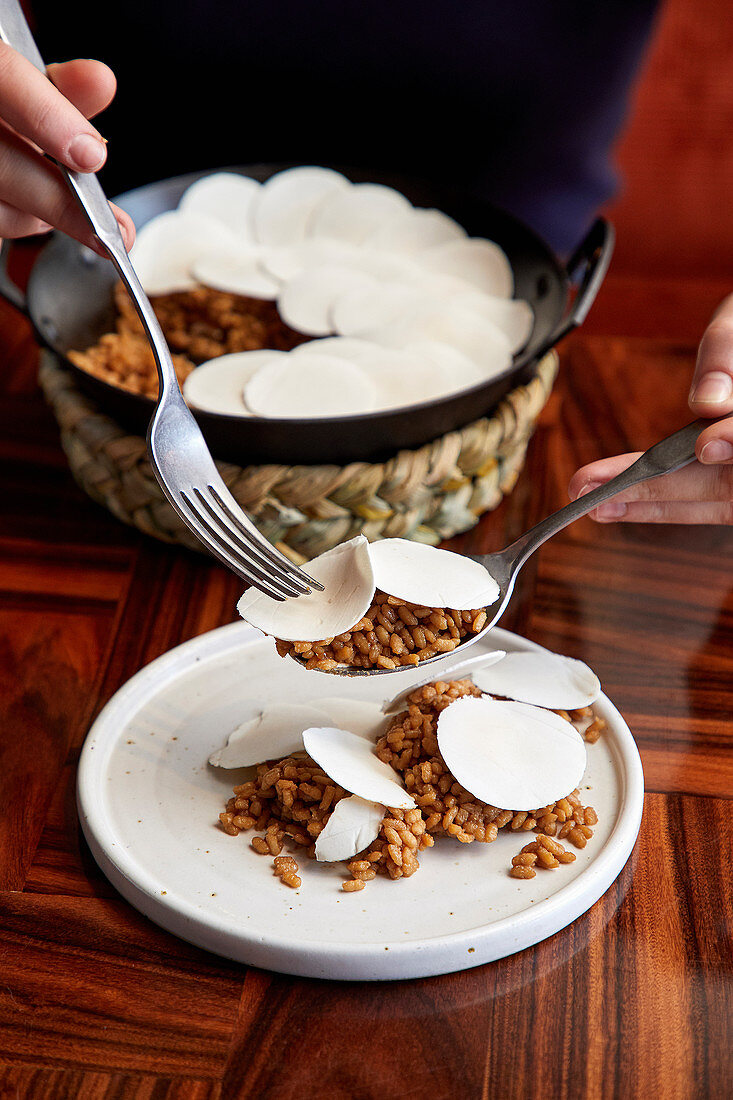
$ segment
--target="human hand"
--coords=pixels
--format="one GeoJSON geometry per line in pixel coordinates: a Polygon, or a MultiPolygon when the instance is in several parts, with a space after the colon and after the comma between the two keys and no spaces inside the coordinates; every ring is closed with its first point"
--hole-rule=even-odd
{"type": "MultiPolygon", "coordinates": [[[[18,238],[42,232],[55,227],[100,252],[93,232],[57,167],[42,154],[48,154],[66,167],[81,172],[97,171],[106,160],[106,146],[97,129],[88,121],[107,106],[115,94],[116,80],[111,70],[101,62],[83,59],[48,66],[48,79],[25,58],[4,43],[0,43],[0,238],[18,238]]],[[[134,225],[127,214],[113,206],[126,246],[130,247],[134,239],[134,225]]]]}
{"type": "MultiPolygon", "coordinates": [[[[599,522],[617,521],[651,523],[712,524],[733,524],[733,415],[705,429],[698,438],[696,449],[698,461],[676,472],[641,484],[619,495],[589,514],[599,522]]],[[[716,311],[700,343],[689,399],[690,408],[695,417],[704,418],[720,417],[733,412],[733,295],[729,295],[716,311]]],[[[567,489],[572,500],[619,474],[639,457],[639,452],[600,460],[582,467],[573,476],[567,489]]]]}

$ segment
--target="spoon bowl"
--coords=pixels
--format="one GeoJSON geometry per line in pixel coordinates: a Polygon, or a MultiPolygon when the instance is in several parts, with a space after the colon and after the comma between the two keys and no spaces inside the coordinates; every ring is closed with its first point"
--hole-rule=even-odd
{"type": "MultiPolygon", "coordinates": [[[[481,630],[462,641],[458,647],[448,653],[439,653],[420,662],[420,668],[460,656],[499,621],[510,601],[519,572],[526,561],[544,542],[576,520],[586,515],[604,502],[637,484],[676,471],[695,461],[695,446],[701,431],[717,421],[700,419],[693,422],[648,449],[630,466],[608,482],[583,495],[544,519],[504,549],[487,555],[468,555],[487,570],[499,587],[499,594],[493,604],[486,608],[487,621],[481,630]]],[[[388,675],[414,669],[416,665],[400,666],[390,669],[353,667],[340,664],[327,674],[351,677],[360,676],[388,675]]],[[[304,659],[292,657],[305,666],[304,659]]]]}

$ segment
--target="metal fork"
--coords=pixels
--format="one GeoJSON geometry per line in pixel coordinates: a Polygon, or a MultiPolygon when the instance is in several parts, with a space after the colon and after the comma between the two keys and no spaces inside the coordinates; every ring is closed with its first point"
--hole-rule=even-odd
{"type": "MultiPolygon", "coordinates": [[[[519,572],[529,557],[548,539],[607,500],[640,483],[676,471],[695,461],[695,443],[703,429],[726,417],[713,419],[699,419],[661,441],[642,454],[631,466],[611,480],[573,501],[544,519],[507,547],[492,554],[470,557],[484,566],[496,581],[500,590],[497,600],[487,611],[487,622],[480,632],[463,641],[460,646],[449,654],[440,653],[421,662],[419,668],[438,661],[446,662],[463,656],[466,649],[481,638],[498,622],[510,601],[519,572]]],[[[385,669],[379,668],[364,669],[341,666],[333,670],[333,674],[349,676],[370,675],[388,675],[406,668],[385,669]]],[[[481,663],[482,657],[462,662],[455,670],[481,663]]],[[[408,666],[412,672],[415,666],[408,666]]]]}
{"type": "MultiPolygon", "coordinates": [[[[175,511],[210,552],[247,583],[278,600],[298,596],[324,587],[287,559],[267,542],[233,497],[218,472],[199,427],[183,399],[171,356],[156,316],[128,257],[116,219],[96,175],[70,171],[58,165],[129,293],[152,346],[159,378],[159,400],[148,429],[148,445],[152,467],[163,491],[175,511]]],[[[0,38],[45,73],[46,67],[17,0],[0,0],[0,38]]]]}

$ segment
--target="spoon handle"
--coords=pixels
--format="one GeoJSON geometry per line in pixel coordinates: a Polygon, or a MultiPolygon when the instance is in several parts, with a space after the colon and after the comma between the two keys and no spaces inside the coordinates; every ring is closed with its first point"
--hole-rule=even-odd
{"type": "Polygon", "coordinates": [[[704,428],[717,421],[710,419],[698,419],[653,446],[641,455],[632,465],[608,482],[583,495],[544,519],[524,534],[503,552],[517,566],[522,564],[530,554],[548,539],[576,520],[584,516],[607,500],[639,483],[676,471],[695,461],[695,447],[697,439],[704,428]]]}

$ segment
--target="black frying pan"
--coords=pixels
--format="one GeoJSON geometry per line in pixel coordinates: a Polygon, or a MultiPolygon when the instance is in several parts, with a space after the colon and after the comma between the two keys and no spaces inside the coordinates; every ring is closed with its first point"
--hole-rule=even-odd
{"type": "MultiPolygon", "coordinates": [[[[269,463],[300,464],[380,460],[404,448],[412,449],[489,413],[509,390],[532,377],[542,356],[585,318],[606,273],[613,247],[613,227],[599,218],[565,266],[536,234],[510,215],[482,201],[425,184],[375,174],[368,176],[345,170],[352,180],[377,180],[398,188],[417,206],[435,206],[454,217],[472,235],[492,239],[505,251],[513,268],[516,297],[528,300],[535,312],[535,324],[529,343],[504,374],[457,394],[404,409],[317,420],[243,418],[195,411],[213,456],[241,465],[269,463]],[[574,281],[581,283],[571,305],[574,281]]],[[[41,342],[58,354],[75,375],[79,385],[105,411],[130,431],[145,436],[154,405],[150,399],[124,391],[92,376],[65,360],[69,349],[84,349],[113,327],[112,289],[117,277],[112,265],[68,237],[55,233],[31,270],[25,301],[13,286],[0,286],[8,298],[25,309],[41,342]]],[[[115,201],[129,213],[138,227],[157,214],[175,208],[184,190],[205,171],[150,184],[116,197],[115,201]]],[[[256,165],[232,169],[262,181],[286,165],[256,165]]]]}

